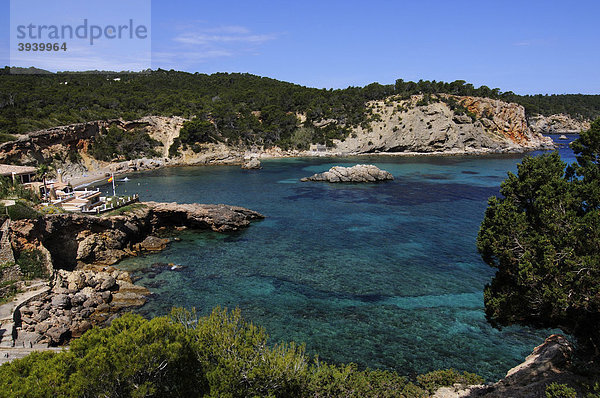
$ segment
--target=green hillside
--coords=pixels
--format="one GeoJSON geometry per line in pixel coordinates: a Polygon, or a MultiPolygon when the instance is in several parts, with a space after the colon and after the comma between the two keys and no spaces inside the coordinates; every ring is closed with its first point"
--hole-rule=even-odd
{"type": "Polygon", "coordinates": [[[600,95],[580,95],[522,96],[482,86],[478,88],[461,80],[450,83],[432,81],[406,82],[399,78],[394,85],[371,84],[367,86],[333,90],[311,88],[250,74],[228,73],[205,74],[160,70],[137,73],[98,72],[92,73],[34,73],[37,69],[26,69],[27,74],[10,74],[10,68],[0,69],[0,133],[15,134],[56,126],[101,119],[122,118],[128,120],[150,115],[197,117],[197,123],[188,130],[190,139],[209,142],[217,140],[240,144],[278,145],[284,147],[302,147],[311,142],[328,143],[333,139],[345,137],[351,128],[367,122],[370,116],[365,107],[365,102],[395,95],[406,97],[415,94],[445,93],[496,98],[523,104],[529,114],[567,113],[576,118],[591,119],[600,116],[600,95]],[[297,114],[306,115],[306,120],[301,121],[297,114]]]}

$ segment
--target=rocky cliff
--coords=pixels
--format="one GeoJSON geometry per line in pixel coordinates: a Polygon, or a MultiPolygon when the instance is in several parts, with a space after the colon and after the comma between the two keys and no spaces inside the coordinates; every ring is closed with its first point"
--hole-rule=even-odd
{"type": "Polygon", "coordinates": [[[367,105],[372,114],[370,125],[356,128],[350,136],[342,141],[335,141],[336,150],[351,154],[381,152],[454,153],[515,152],[553,147],[552,141],[529,128],[525,116],[525,109],[520,105],[486,98],[470,97],[461,97],[441,94],[427,97],[419,95],[403,100],[392,97],[382,101],[372,101],[367,105]]]}
{"type": "Polygon", "coordinates": [[[149,247],[155,247],[156,243],[145,240],[162,229],[181,228],[207,229],[220,232],[235,231],[248,226],[252,220],[264,218],[258,213],[241,207],[221,205],[160,203],[152,202],[133,205],[127,214],[103,217],[90,216],[70,213],[49,215],[37,219],[14,221],[11,225],[11,239],[14,250],[18,253],[34,247],[44,253],[54,269],[74,270],[90,264],[99,265],[111,265],[125,257],[135,255],[149,247]]]}
{"type": "Polygon", "coordinates": [[[190,149],[183,151],[177,158],[169,158],[168,151],[175,138],[179,136],[180,130],[186,119],[179,117],[148,116],[131,122],[120,119],[102,120],[57,127],[33,132],[19,136],[18,140],[0,144],[0,163],[29,165],[36,166],[43,162],[52,161],[56,169],[60,169],[65,181],[86,175],[92,179],[100,179],[112,173],[120,173],[147,170],[170,165],[241,163],[246,151],[219,143],[209,143],[201,144],[202,151],[196,153],[190,149]],[[112,126],[116,126],[127,132],[137,129],[147,132],[150,137],[159,142],[159,146],[155,148],[159,153],[158,157],[151,159],[146,158],[109,163],[97,160],[88,153],[89,146],[102,129],[107,129],[112,126]]]}
{"type": "Polygon", "coordinates": [[[90,140],[99,134],[102,129],[115,125],[126,131],[142,128],[153,138],[162,143],[162,148],[159,148],[163,156],[167,155],[168,149],[174,138],[178,136],[181,127],[185,119],[178,117],[164,117],[152,116],[133,121],[125,121],[120,119],[102,120],[57,127],[33,132],[20,136],[18,140],[4,143],[0,145],[0,163],[33,164],[48,159],[67,157],[70,151],[74,151],[86,153],[90,140]]]}
{"type": "Polygon", "coordinates": [[[486,98],[454,96],[443,94],[429,96],[417,95],[407,99],[393,97],[368,103],[369,121],[353,129],[347,139],[334,141],[334,146],[323,153],[296,150],[284,151],[277,147],[269,148],[256,148],[252,151],[220,143],[204,143],[196,146],[195,151],[189,148],[173,159],[168,156],[169,147],[178,136],[185,118],[149,116],[135,121],[107,120],[76,124],[38,131],[21,136],[18,140],[0,144],[0,163],[34,165],[51,160],[66,180],[87,175],[91,180],[100,179],[113,172],[120,173],[150,169],[170,165],[215,164],[243,163],[245,157],[272,157],[357,154],[380,152],[429,153],[467,153],[516,152],[552,147],[552,141],[540,134],[547,122],[557,131],[565,126],[575,128],[556,119],[552,123],[535,119],[533,129],[528,126],[523,106],[486,98]],[[90,144],[103,128],[109,128],[112,124],[126,131],[142,129],[160,143],[158,157],[153,159],[139,159],[111,163],[103,162],[93,158],[88,152],[90,144]]]}
{"type": "Polygon", "coordinates": [[[544,116],[541,115],[528,117],[528,121],[532,130],[538,133],[550,133],[569,134],[578,133],[584,130],[588,130],[590,127],[590,121],[586,120],[577,120],[565,114],[554,114],[556,115],[544,116]]]}
{"type": "Polygon", "coordinates": [[[573,347],[566,338],[560,335],[551,335],[541,345],[537,346],[524,362],[509,370],[504,378],[495,383],[485,385],[467,386],[456,385],[452,387],[442,387],[434,394],[433,398],[484,397],[488,398],[521,397],[536,397],[559,396],[557,395],[546,395],[546,389],[551,383],[564,384],[575,389],[578,397],[586,396],[583,386],[588,385],[593,386],[595,381],[587,377],[573,372],[572,361],[573,347]]]}
{"type": "MultiPolygon", "coordinates": [[[[50,289],[16,309],[14,315],[13,344],[34,345],[59,345],[79,336],[94,325],[103,325],[113,319],[123,310],[143,305],[150,292],[145,288],[134,284],[129,274],[110,266],[125,257],[164,249],[170,240],[154,236],[172,229],[189,228],[211,230],[219,232],[231,232],[248,226],[252,220],[264,218],[258,213],[241,207],[222,205],[184,204],[148,202],[134,205],[125,214],[101,217],[72,214],[57,214],[33,219],[14,221],[10,227],[10,236],[13,248],[18,255],[26,251],[38,250],[46,262],[46,267],[52,276],[50,289]]],[[[166,267],[171,270],[178,267],[174,265],[166,267]]]]}

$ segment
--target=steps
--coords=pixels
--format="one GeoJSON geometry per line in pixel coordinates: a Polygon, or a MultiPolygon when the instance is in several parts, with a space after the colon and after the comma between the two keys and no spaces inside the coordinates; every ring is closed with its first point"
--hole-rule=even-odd
{"type": "Polygon", "coordinates": [[[10,320],[3,319],[5,320],[0,320],[1,325],[0,328],[0,348],[8,348],[14,346],[14,340],[13,335],[16,331],[14,327],[14,323],[10,320]]]}
{"type": "Polygon", "coordinates": [[[37,281],[34,283],[25,287],[25,291],[18,294],[10,302],[0,305],[0,348],[4,348],[15,347],[16,340],[21,343],[25,340],[19,338],[18,334],[19,334],[15,324],[14,312],[24,304],[49,291],[50,289],[49,283],[45,281],[37,281]]]}
{"type": "Polygon", "coordinates": [[[7,218],[0,229],[1,238],[0,239],[0,263],[5,263],[10,262],[14,264],[15,260],[10,239],[10,235],[9,231],[10,225],[11,220],[7,218]]]}

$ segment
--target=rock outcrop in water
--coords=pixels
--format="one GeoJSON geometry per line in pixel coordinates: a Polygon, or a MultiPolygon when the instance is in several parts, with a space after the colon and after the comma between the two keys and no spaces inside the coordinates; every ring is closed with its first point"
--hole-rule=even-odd
{"type": "Polygon", "coordinates": [[[261,163],[258,158],[254,157],[251,158],[246,160],[245,160],[241,167],[243,169],[260,169],[261,167],[261,163]]]}
{"type": "Polygon", "coordinates": [[[373,182],[389,180],[393,180],[392,174],[386,171],[380,169],[373,165],[354,165],[356,166],[348,167],[334,166],[327,172],[316,174],[310,177],[302,178],[301,181],[324,181],[333,183],[344,182],[373,182]]]}
{"type": "Polygon", "coordinates": [[[235,231],[248,226],[251,221],[263,218],[262,214],[240,207],[224,205],[190,204],[146,202],[133,206],[126,214],[100,217],[69,213],[49,215],[38,219],[14,221],[11,225],[11,239],[17,252],[35,247],[45,253],[54,268],[73,270],[88,264],[111,265],[125,257],[135,255],[142,251],[152,251],[162,244],[155,239],[146,239],[168,228],[188,228],[210,230],[221,232],[235,231]]]}

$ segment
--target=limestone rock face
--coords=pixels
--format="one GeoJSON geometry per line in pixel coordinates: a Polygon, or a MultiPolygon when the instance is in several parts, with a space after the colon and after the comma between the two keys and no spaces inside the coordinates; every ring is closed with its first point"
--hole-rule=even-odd
{"type": "Polygon", "coordinates": [[[565,114],[554,114],[556,115],[544,116],[541,115],[528,117],[528,121],[532,130],[539,133],[578,133],[584,130],[588,130],[590,127],[590,122],[586,120],[576,120],[565,114]]]}
{"type": "Polygon", "coordinates": [[[402,101],[391,97],[385,100],[368,102],[367,107],[372,114],[370,125],[355,128],[350,136],[343,141],[335,140],[336,151],[345,154],[354,154],[380,152],[437,153],[491,153],[516,152],[553,147],[552,140],[529,128],[523,107],[517,104],[486,98],[453,96],[439,93],[426,102],[421,94],[402,101]]]}
{"type": "MultiPolygon", "coordinates": [[[[154,139],[162,143],[162,157],[168,157],[168,149],[178,135],[185,119],[178,117],[147,116],[133,121],[125,121],[121,119],[103,120],[80,123],[31,132],[16,140],[0,145],[0,163],[35,164],[37,159],[44,158],[51,158],[56,154],[62,154],[70,148],[77,148],[82,154],[86,155],[90,140],[99,134],[102,129],[115,125],[126,131],[130,131],[134,129],[144,129],[154,139]]],[[[102,165],[98,162],[84,157],[84,165],[73,164],[63,165],[66,178],[70,174],[79,174],[86,171],[97,169],[102,165]],[[78,166],[82,170],[75,170],[78,166]]],[[[131,170],[157,167],[149,159],[143,162],[131,161],[136,164],[123,163],[131,166],[131,170]]]]}
{"type": "Polygon", "coordinates": [[[259,169],[261,168],[261,164],[258,158],[254,157],[252,157],[244,162],[241,167],[243,169],[259,169]]]}
{"type": "Polygon", "coordinates": [[[348,167],[334,166],[329,171],[311,176],[312,177],[302,178],[301,181],[323,181],[336,183],[339,182],[374,182],[388,180],[393,180],[393,176],[388,172],[380,169],[373,165],[355,165],[357,166],[348,167]]]}
{"type": "Polygon", "coordinates": [[[535,348],[525,361],[508,371],[505,378],[493,384],[487,385],[445,387],[438,390],[434,396],[436,398],[479,397],[493,398],[516,397],[545,397],[545,388],[552,383],[567,384],[572,387],[586,381],[582,377],[576,375],[568,370],[573,352],[573,348],[566,338],[560,335],[552,335],[546,339],[544,343],[535,348]]]}

